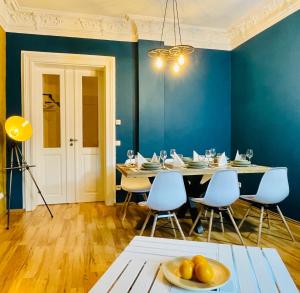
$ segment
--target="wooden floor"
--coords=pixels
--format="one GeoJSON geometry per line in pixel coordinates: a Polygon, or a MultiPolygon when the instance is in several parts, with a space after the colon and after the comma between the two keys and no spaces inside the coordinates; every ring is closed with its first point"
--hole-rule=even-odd
{"type": "MultiPolygon", "coordinates": [[[[8,232],[5,228],[5,218],[0,219],[0,292],[52,292],[87,292],[129,242],[138,233],[134,228],[139,219],[145,217],[146,210],[134,204],[130,206],[127,219],[122,225],[120,218],[120,206],[108,207],[100,203],[85,203],[83,204],[68,204],[51,206],[54,213],[54,218],[50,219],[45,207],[38,207],[34,212],[20,213],[13,214],[11,228],[8,232]]],[[[295,224],[290,224],[296,238],[296,244],[290,241],[288,235],[279,221],[274,221],[270,231],[264,227],[261,246],[277,248],[297,285],[300,289],[300,227],[295,224]]],[[[225,235],[221,231],[217,220],[212,235],[212,241],[239,244],[238,238],[233,231],[230,225],[225,225],[225,235]]],[[[246,222],[242,231],[247,245],[255,245],[256,237],[256,228],[257,218],[246,222]]],[[[239,203],[233,207],[237,218],[243,213],[245,206],[239,203]]],[[[172,231],[167,229],[161,230],[155,235],[161,237],[173,237],[172,231]]],[[[187,234],[191,223],[191,219],[185,219],[181,221],[185,233],[187,234]]],[[[190,240],[205,241],[206,232],[203,237],[189,237],[190,240]]],[[[204,225],[207,228],[207,222],[203,221],[204,225]]],[[[150,230],[146,230],[147,236],[150,230]]]]}

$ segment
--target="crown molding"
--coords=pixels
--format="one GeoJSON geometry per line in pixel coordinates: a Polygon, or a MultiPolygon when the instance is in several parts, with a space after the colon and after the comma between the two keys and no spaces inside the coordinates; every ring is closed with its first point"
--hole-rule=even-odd
{"type": "Polygon", "coordinates": [[[265,4],[254,11],[250,14],[244,17],[236,23],[229,28],[228,32],[230,36],[231,43],[230,45],[232,49],[237,47],[251,38],[270,27],[282,20],[291,14],[299,10],[300,8],[300,0],[268,0],[265,4]]]}
{"type": "MultiPolygon", "coordinates": [[[[69,13],[51,10],[39,9],[31,9],[19,6],[17,0],[0,0],[0,23],[7,32],[29,33],[33,34],[62,36],[135,42],[139,39],[156,40],[160,40],[160,36],[162,24],[162,18],[148,17],[136,15],[125,15],[121,17],[94,16],[85,14],[69,13]]],[[[244,42],[296,11],[300,9],[300,0],[268,0],[254,11],[242,18],[229,28],[217,29],[182,24],[181,29],[183,38],[182,42],[193,46],[197,48],[203,48],[225,50],[232,50],[244,42]]],[[[167,19],[163,39],[166,45],[174,45],[172,20],[167,19]]]]}

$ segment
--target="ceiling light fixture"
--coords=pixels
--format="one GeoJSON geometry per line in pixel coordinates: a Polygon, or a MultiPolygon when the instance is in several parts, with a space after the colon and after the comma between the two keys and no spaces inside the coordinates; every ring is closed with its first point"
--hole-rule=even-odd
{"type": "Polygon", "coordinates": [[[155,66],[158,70],[162,70],[165,67],[166,63],[172,63],[172,68],[175,73],[179,72],[181,67],[186,63],[186,59],[188,55],[192,54],[194,50],[194,47],[187,45],[182,45],[181,31],[179,19],[178,9],[178,5],[177,0],[172,0],[173,22],[174,42],[174,46],[167,48],[163,46],[163,35],[164,31],[169,0],[166,0],[166,4],[165,6],[163,23],[162,27],[160,43],[160,47],[152,49],[148,51],[148,56],[154,59],[155,66]],[[177,44],[177,32],[179,36],[179,44],[177,44]]]}

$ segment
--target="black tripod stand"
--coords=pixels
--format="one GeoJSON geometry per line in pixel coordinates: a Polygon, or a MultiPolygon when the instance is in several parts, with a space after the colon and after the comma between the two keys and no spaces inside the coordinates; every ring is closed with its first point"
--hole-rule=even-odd
{"type": "Polygon", "coordinates": [[[44,197],[30,169],[32,167],[36,167],[33,165],[29,165],[23,157],[22,153],[18,145],[14,142],[12,142],[10,150],[10,167],[9,167],[5,169],[10,171],[9,187],[9,191],[7,195],[7,229],[9,229],[10,213],[10,204],[12,189],[12,182],[13,172],[14,170],[18,170],[22,172],[26,170],[27,170],[42,199],[48,210],[53,219],[53,215],[49,207],[46,202],[44,197]],[[14,166],[14,157],[16,158],[17,162],[17,166],[14,166]]]}

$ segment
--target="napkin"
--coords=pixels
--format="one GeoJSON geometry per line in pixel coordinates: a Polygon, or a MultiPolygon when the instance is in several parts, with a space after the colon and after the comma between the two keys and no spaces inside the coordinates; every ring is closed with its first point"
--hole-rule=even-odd
{"type": "Polygon", "coordinates": [[[181,166],[184,166],[184,162],[182,160],[177,154],[176,151],[173,155],[173,165],[175,166],[179,166],[177,167],[181,166]]]}
{"type": "Polygon", "coordinates": [[[200,155],[195,151],[193,151],[193,161],[200,161],[200,155]]]}
{"type": "Polygon", "coordinates": [[[151,162],[159,162],[159,159],[155,152],[154,153],[152,157],[151,162]]]}
{"type": "Polygon", "coordinates": [[[227,163],[227,158],[225,154],[225,152],[223,152],[221,156],[218,157],[218,166],[225,166],[227,163]]]}
{"type": "Polygon", "coordinates": [[[136,164],[137,162],[137,167],[140,168],[141,167],[143,163],[147,162],[147,161],[138,151],[137,156],[137,160],[136,164]]]}
{"type": "Polygon", "coordinates": [[[201,179],[200,184],[204,184],[212,178],[212,175],[208,174],[204,174],[201,179]]]}
{"type": "Polygon", "coordinates": [[[125,161],[125,165],[131,165],[136,163],[135,159],[128,159],[125,161]]]}
{"type": "Polygon", "coordinates": [[[237,150],[235,158],[235,160],[241,160],[241,157],[239,153],[239,150],[237,150]]]}

